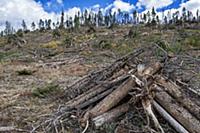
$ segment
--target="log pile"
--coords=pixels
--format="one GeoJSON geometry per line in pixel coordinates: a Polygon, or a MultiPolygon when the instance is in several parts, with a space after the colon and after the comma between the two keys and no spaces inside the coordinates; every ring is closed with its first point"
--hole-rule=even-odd
{"type": "Polygon", "coordinates": [[[169,79],[166,78],[161,72],[163,65],[160,61],[152,62],[146,66],[142,64],[137,64],[136,57],[144,51],[140,49],[118,60],[108,67],[100,71],[91,74],[85,77],[68,88],[62,98],[71,93],[77,94],[72,96],[66,100],[68,100],[65,105],[59,108],[57,112],[53,116],[53,118],[45,121],[31,131],[34,132],[40,128],[41,128],[47,132],[61,132],[65,127],[61,122],[67,117],[73,117],[78,119],[83,127],[85,127],[82,133],[85,133],[90,125],[94,125],[99,127],[106,123],[113,121],[120,116],[124,114],[137,103],[141,103],[141,104],[149,119],[148,123],[153,122],[154,130],[158,132],[165,133],[157,118],[157,112],[178,132],[183,133],[200,133],[200,107],[194,102],[181,92],[181,88],[169,79]],[[70,112],[77,110],[82,112],[82,114],[78,116],[70,115],[70,112]]]}

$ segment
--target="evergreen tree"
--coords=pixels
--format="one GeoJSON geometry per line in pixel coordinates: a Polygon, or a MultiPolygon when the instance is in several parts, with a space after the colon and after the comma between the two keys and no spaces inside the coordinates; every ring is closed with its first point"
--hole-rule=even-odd
{"type": "Polygon", "coordinates": [[[88,13],[87,9],[85,9],[84,14],[84,23],[85,25],[89,25],[88,17],[88,13]]]}
{"type": "Polygon", "coordinates": [[[161,23],[160,22],[159,17],[157,14],[156,19],[157,24],[161,23]]]}
{"type": "Polygon", "coordinates": [[[143,17],[144,22],[145,24],[147,20],[147,16],[144,12],[143,17]]]}
{"type": "Polygon", "coordinates": [[[27,31],[27,26],[24,20],[22,20],[22,25],[21,23],[23,30],[23,31],[27,31]]]}
{"type": "Polygon", "coordinates": [[[64,28],[64,11],[62,11],[61,14],[61,19],[59,28],[64,28]]]}
{"type": "Polygon", "coordinates": [[[41,18],[39,21],[39,30],[42,31],[44,30],[44,22],[41,18]]]}
{"type": "Polygon", "coordinates": [[[46,28],[47,30],[51,30],[51,24],[52,20],[50,19],[47,20],[47,24],[46,28]]]}
{"type": "Polygon", "coordinates": [[[156,23],[156,19],[155,21],[156,13],[154,7],[152,9],[151,15],[152,13],[152,20],[151,22],[154,26],[156,23]]]}
{"type": "Polygon", "coordinates": [[[135,9],[133,12],[133,20],[134,24],[136,24],[137,12],[135,9]]]}
{"type": "Polygon", "coordinates": [[[11,23],[7,21],[5,23],[5,30],[4,31],[5,35],[9,35],[12,34],[12,30],[11,23]]]}
{"type": "Polygon", "coordinates": [[[186,22],[187,20],[186,9],[187,8],[183,7],[182,12],[182,16],[183,22],[186,22]]]}
{"type": "Polygon", "coordinates": [[[147,12],[147,16],[148,22],[146,23],[151,23],[151,16],[149,11],[147,12]]]}
{"type": "Polygon", "coordinates": [[[168,24],[167,16],[165,16],[164,19],[164,24],[168,24]]]}
{"type": "Polygon", "coordinates": [[[5,32],[1,31],[0,36],[3,37],[4,35],[4,33],[5,32]]]}
{"type": "Polygon", "coordinates": [[[200,22],[200,14],[199,9],[197,9],[196,14],[197,23],[198,22],[200,22]]]}
{"type": "Polygon", "coordinates": [[[32,30],[34,31],[36,26],[34,22],[32,22],[31,25],[32,30]]]}
{"type": "Polygon", "coordinates": [[[79,28],[80,24],[79,16],[77,15],[75,15],[74,22],[74,24],[75,28],[79,28]]]}
{"type": "Polygon", "coordinates": [[[101,10],[99,9],[98,13],[97,17],[98,15],[98,25],[101,26],[103,25],[103,14],[101,10]]]}

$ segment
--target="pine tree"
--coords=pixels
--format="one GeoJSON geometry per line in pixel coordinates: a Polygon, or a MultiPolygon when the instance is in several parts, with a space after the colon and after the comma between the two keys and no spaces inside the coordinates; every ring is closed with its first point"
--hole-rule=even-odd
{"type": "Polygon", "coordinates": [[[5,35],[9,35],[12,34],[12,30],[11,23],[7,21],[5,23],[5,30],[4,31],[5,35]]]}
{"type": "Polygon", "coordinates": [[[42,31],[44,30],[44,22],[41,18],[39,21],[39,30],[42,31]]]}
{"type": "Polygon", "coordinates": [[[79,16],[77,15],[75,15],[74,22],[74,24],[75,28],[79,28],[80,24],[79,16]]]}
{"type": "Polygon", "coordinates": [[[46,28],[47,30],[51,30],[51,24],[52,20],[50,19],[47,20],[47,24],[46,28]]]}
{"type": "Polygon", "coordinates": [[[61,19],[59,28],[62,28],[60,29],[64,28],[64,11],[62,9],[61,15],[61,19]]]}
{"type": "Polygon", "coordinates": [[[145,13],[144,12],[143,17],[144,23],[146,23],[147,19],[147,17],[145,13]]]}
{"type": "Polygon", "coordinates": [[[101,10],[99,8],[98,15],[98,25],[101,26],[103,25],[103,14],[101,10]]]}
{"type": "Polygon", "coordinates": [[[186,22],[187,20],[186,9],[187,8],[183,7],[182,12],[182,16],[183,22],[186,22]]]}
{"type": "Polygon", "coordinates": [[[23,30],[23,31],[27,31],[27,26],[24,20],[22,20],[22,25],[21,23],[23,30]]]}
{"type": "Polygon", "coordinates": [[[133,12],[133,20],[134,24],[136,24],[137,12],[135,9],[133,12]]]}
{"type": "Polygon", "coordinates": [[[154,26],[156,24],[156,20],[155,19],[156,13],[154,7],[152,9],[151,15],[152,13],[152,20],[151,22],[154,26]]]}
{"type": "Polygon", "coordinates": [[[87,9],[85,9],[84,14],[84,23],[85,25],[89,25],[88,18],[88,13],[87,9]]]}
{"type": "Polygon", "coordinates": [[[34,22],[32,22],[31,25],[32,30],[34,31],[36,26],[34,22]]]}

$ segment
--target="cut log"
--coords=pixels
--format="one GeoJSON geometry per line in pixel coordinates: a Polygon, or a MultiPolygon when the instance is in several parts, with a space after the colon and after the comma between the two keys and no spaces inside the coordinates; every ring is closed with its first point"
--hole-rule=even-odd
{"type": "Polygon", "coordinates": [[[109,89],[102,93],[93,98],[90,99],[81,104],[76,106],[75,108],[80,109],[87,107],[85,106],[91,105],[91,104],[96,102],[110,94],[114,89],[114,88],[110,89],[109,89]]]}
{"type": "Polygon", "coordinates": [[[187,110],[178,104],[167,92],[163,91],[162,92],[158,92],[156,93],[156,97],[155,97],[157,102],[168,112],[180,123],[190,132],[193,133],[200,133],[200,122],[187,110]]]}
{"type": "MultiPolygon", "coordinates": [[[[89,100],[91,101],[89,102],[93,101],[89,99],[97,100],[102,96],[105,95],[105,93],[102,95],[100,94],[103,92],[108,89],[109,89],[113,86],[123,82],[124,80],[128,78],[128,76],[126,76],[122,75],[122,76],[117,78],[113,80],[108,83],[104,84],[100,84],[98,85],[93,88],[92,88],[86,92],[67,102],[65,107],[61,108],[60,111],[65,111],[75,108],[80,105],[80,104],[85,103],[89,100]],[[99,94],[101,95],[99,98],[97,95],[99,94]],[[96,99],[95,96],[97,96],[97,97],[96,99]]],[[[83,105],[82,106],[83,108],[83,105]]]]}
{"type": "Polygon", "coordinates": [[[121,105],[103,114],[92,119],[92,120],[94,123],[96,127],[98,127],[104,124],[105,123],[113,121],[114,119],[120,116],[128,111],[129,107],[129,106],[128,104],[124,104],[122,105],[121,105]]]}
{"type": "Polygon", "coordinates": [[[174,83],[170,81],[168,81],[164,78],[162,77],[158,77],[156,81],[162,86],[163,86],[168,93],[174,98],[184,107],[191,113],[200,120],[200,107],[188,98],[180,91],[182,89],[174,83]]]}
{"type": "Polygon", "coordinates": [[[134,80],[130,77],[128,79],[115,90],[105,98],[92,109],[87,112],[86,113],[84,116],[83,121],[86,121],[90,116],[95,117],[104,113],[109,110],[120,102],[128,93],[130,89],[134,86],[135,86],[135,84],[134,80]]]}
{"type": "Polygon", "coordinates": [[[177,132],[182,133],[190,133],[178,122],[165,110],[155,101],[153,101],[153,106],[162,117],[174,128],[177,132]]]}
{"type": "MultiPolygon", "coordinates": [[[[132,88],[136,85],[135,78],[130,77],[129,79],[128,79],[115,90],[109,95],[106,97],[99,103],[93,108],[87,112],[86,113],[83,118],[83,121],[86,121],[90,116],[95,117],[104,113],[109,110],[116,105],[127,95],[131,88],[132,88]]],[[[144,75],[146,78],[146,79],[150,77],[154,74],[161,69],[162,65],[158,62],[152,65],[153,66],[147,67],[144,71],[144,75]]]]}

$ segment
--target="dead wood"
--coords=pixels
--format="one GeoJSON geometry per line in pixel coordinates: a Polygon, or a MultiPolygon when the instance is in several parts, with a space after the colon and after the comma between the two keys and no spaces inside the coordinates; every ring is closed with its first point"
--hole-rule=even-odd
{"type": "MultiPolygon", "coordinates": [[[[144,49],[136,49],[136,50],[129,54],[117,60],[112,64],[104,69],[90,74],[72,85],[66,89],[65,93],[60,97],[62,98],[66,98],[73,93],[77,94],[75,96],[71,96],[70,99],[72,99],[86,91],[91,88],[95,86],[96,86],[96,82],[100,81],[104,81],[108,78],[112,76],[114,73],[119,71],[124,67],[126,63],[133,60],[139,55],[144,52],[144,49]]],[[[68,98],[67,100],[69,100],[68,98]]]]}
{"type": "Polygon", "coordinates": [[[88,105],[88,103],[92,103],[97,101],[102,98],[106,96],[107,92],[109,94],[108,92],[112,92],[110,91],[107,90],[110,89],[111,87],[116,85],[123,82],[124,80],[128,78],[128,76],[125,76],[123,75],[113,80],[108,82],[105,84],[100,84],[91,89],[84,93],[71,100],[66,103],[66,107],[60,109],[61,111],[65,111],[75,108],[77,108],[77,106],[80,108],[82,108],[88,105]],[[107,91],[105,92],[104,92],[106,89],[107,91]],[[99,94],[100,96],[97,95],[99,94]],[[104,94],[101,94],[102,93],[104,94]]]}
{"type": "Polygon", "coordinates": [[[159,77],[158,79],[157,77],[157,82],[162,86],[163,86],[168,93],[174,98],[175,98],[177,102],[178,102],[184,107],[191,113],[200,120],[200,107],[192,101],[187,97],[180,91],[181,89],[181,88],[171,81],[167,81],[165,78],[161,77],[159,77]]]}
{"type": "Polygon", "coordinates": [[[157,102],[168,112],[180,123],[190,132],[193,133],[199,133],[200,131],[200,122],[189,112],[184,108],[178,104],[175,100],[176,99],[174,99],[164,91],[160,92],[158,92],[156,93],[156,97],[155,97],[157,102]]]}
{"type": "Polygon", "coordinates": [[[129,105],[125,103],[125,104],[119,106],[103,114],[92,119],[92,120],[94,123],[96,127],[98,127],[108,122],[110,122],[114,120],[116,118],[127,112],[129,108],[129,105]]]}
{"type": "Polygon", "coordinates": [[[87,112],[86,113],[84,116],[83,121],[89,120],[88,119],[90,116],[95,117],[104,113],[109,110],[120,102],[128,93],[130,89],[134,86],[135,86],[135,84],[134,80],[130,77],[116,89],[110,94],[99,103],[92,109],[87,112]]]}
{"type": "Polygon", "coordinates": [[[169,123],[177,132],[182,133],[190,133],[178,122],[176,121],[178,120],[176,120],[162,107],[155,101],[153,101],[153,105],[154,107],[161,116],[168,122],[169,122],[169,123]]]}
{"type": "MultiPolygon", "coordinates": [[[[86,113],[84,116],[83,121],[86,121],[90,116],[94,117],[102,114],[109,110],[116,105],[127,95],[131,88],[135,86],[137,82],[139,85],[143,85],[139,83],[141,83],[136,76],[132,75],[132,77],[128,79],[115,90],[109,95],[105,98],[92,109],[87,112],[86,113]]],[[[155,63],[151,66],[147,67],[144,71],[144,75],[146,78],[146,79],[150,77],[154,74],[161,69],[161,65],[158,61],[157,63],[155,63]]]]}
{"type": "Polygon", "coordinates": [[[90,99],[79,105],[78,104],[76,108],[78,109],[81,109],[89,105],[91,105],[91,104],[96,102],[105,97],[109,94],[115,89],[113,88],[111,89],[109,89],[100,94],[95,97],[90,99]]]}
{"type": "Polygon", "coordinates": [[[3,127],[0,127],[0,131],[1,133],[4,132],[6,133],[11,132],[17,132],[15,131],[20,132],[28,132],[25,130],[21,129],[11,126],[7,126],[3,127]]]}

